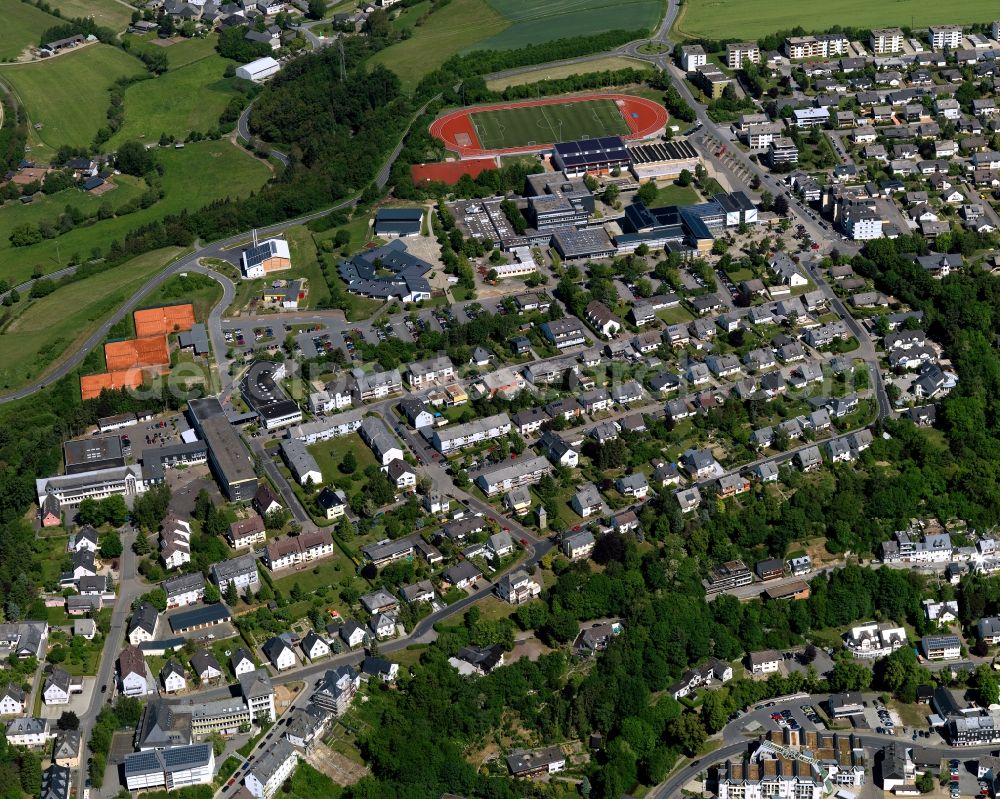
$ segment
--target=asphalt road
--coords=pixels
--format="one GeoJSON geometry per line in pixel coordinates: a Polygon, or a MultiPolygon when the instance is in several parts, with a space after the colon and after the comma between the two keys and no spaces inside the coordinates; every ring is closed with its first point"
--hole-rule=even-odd
{"type": "Polygon", "coordinates": [[[127,618],[130,614],[132,602],[149,588],[138,580],[137,558],[131,549],[136,533],[129,532],[122,535],[123,553],[120,562],[119,588],[118,595],[112,614],[111,624],[101,656],[89,707],[79,716],[81,738],[84,743],[84,758],[77,774],[77,796],[83,796],[84,782],[88,776],[85,759],[91,754],[88,744],[95,720],[103,704],[115,695],[115,676],[116,659],[123,642],[127,618]],[[102,692],[102,686],[107,686],[107,692],[102,692]]]}
{"type": "MultiPolygon", "coordinates": [[[[248,121],[252,106],[252,102],[243,110],[237,121],[237,136],[249,145],[253,140],[248,121]]],[[[289,162],[288,156],[279,150],[273,148],[269,150],[270,156],[281,162],[284,166],[288,166],[289,162]]]]}

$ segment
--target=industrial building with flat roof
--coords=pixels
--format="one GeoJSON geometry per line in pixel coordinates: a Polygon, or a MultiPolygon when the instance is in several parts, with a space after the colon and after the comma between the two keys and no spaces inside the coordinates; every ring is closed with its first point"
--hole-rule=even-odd
{"type": "Polygon", "coordinates": [[[425,210],[416,206],[415,208],[382,208],[377,211],[374,222],[374,235],[382,237],[403,237],[420,235],[425,210]]]}
{"type": "Polygon", "coordinates": [[[64,450],[66,469],[66,474],[75,474],[91,471],[126,466],[121,438],[116,435],[103,437],[65,441],[64,450]]]}
{"type": "Polygon", "coordinates": [[[698,153],[687,141],[680,140],[630,145],[629,150],[631,158],[631,171],[638,180],[655,179],[676,179],[684,169],[693,174],[700,160],[698,153]]]}
{"type": "Polygon", "coordinates": [[[615,254],[616,247],[603,227],[594,227],[581,229],[569,228],[558,229],[552,236],[552,244],[563,259],[568,260],[609,257],[615,254]]]}
{"type": "Polygon", "coordinates": [[[236,430],[223,413],[208,418],[201,422],[201,431],[208,446],[209,462],[215,476],[227,497],[232,501],[248,501],[252,499],[257,489],[257,478],[249,453],[236,430]]]}

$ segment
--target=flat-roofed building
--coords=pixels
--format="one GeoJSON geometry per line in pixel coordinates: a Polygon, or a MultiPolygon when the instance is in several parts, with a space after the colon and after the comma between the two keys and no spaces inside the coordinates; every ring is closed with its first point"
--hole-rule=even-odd
{"type": "Polygon", "coordinates": [[[654,142],[631,144],[629,150],[631,157],[631,171],[637,180],[662,179],[676,179],[686,169],[693,174],[700,161],[700,156],[693,146],[683,139],[676,141],[654,142]]]}
{"type": "Polygon", "coordinates": [[[756,42],[741,42],[728,44],[726,50],[727,65],[729,69],[736,70],[742,69],[745,63],[759,64],[761,60],[761,56],[760,49],[756,42]]]}
{"type": "Polygon", "coordinates": [[[74,474],[112,468],[120,468],[126,465],[123,452],[122,439],[118,436],[107,436],[80,440],[72,440],[64,442],[64,454],[67,474],[74,474]]]}
{"type": "Polygon", "coordinates": [[[889,28],[885,29],[876,29],[871,31],[871,35],[869,41],[870,46],[874,53],[879,54],[887,54],[899,52],[903,49],[904,36],[902,31],[898,28],[889,28]]]}
{"type": "Polygon", "coordinates": [[[256,491],[256,477],[249,454],[239,436],[226,416],[217,397],[208,397],[203,399],[189,400],[188,411],[195,430],[201,434],[209,448],[209,463],[220,485],[231,501],[250,501],[256,491]]]}

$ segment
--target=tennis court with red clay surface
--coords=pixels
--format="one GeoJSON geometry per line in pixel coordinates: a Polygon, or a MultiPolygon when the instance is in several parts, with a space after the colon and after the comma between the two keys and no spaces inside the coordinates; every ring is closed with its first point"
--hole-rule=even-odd
{"type": "Polygon", "coordinates": [[[628,140],[637,140],[651,137],[665,129],[669,119],[666,109],[657,102],[633,95],[619,94],[590,94],[568,97],[558,97],[464,108],[442,115],[430,125],[429,132],[462,158],[479,158],[484,156],[523,153],[534,153],[549,149],[555,142],[539,143],[501,149],[482,149],[471,117],[475,114],[491,111],[597,101],[602,100],[615,102],[631,132],[622,137],[628,140]]]}
{"type": "Polygon", "coordinates": [[[114,342],[105,344],[105,359],[109,371],[119,371],[138,367],[159,366],[169,365],[170,361],[169,349],[166,336],[160,335],[114,342]]]}
{"type": "Polygon", "coordinates": [[[138,388],[142,385],[144,377],[143,369],[128,369],[81,376],[80,380],[82,400],[86,400],[98,397],[103,389],[115,389],[138,388]]]}
{"type": "Polygon", "coordinates": [[[171,333],[178,331],[189,331],[195,322],[194,310],[192,304],[184,304],[165,306],[134,311],[134,318],[137,338],[142,338],[171,333]]]}

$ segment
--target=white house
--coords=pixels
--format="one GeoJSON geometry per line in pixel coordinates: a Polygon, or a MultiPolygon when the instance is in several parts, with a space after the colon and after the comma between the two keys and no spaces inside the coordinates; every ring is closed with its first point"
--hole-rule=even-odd
{"type": "Polygon", "coordinates": [[[23,717],[8,721],[6,728],[6,738],[8,743],[16,746],[37,747],[45,745],[52,736],[50,732],[48,719],[32,717],[23,717]]]}
{"type": "Polygon", "coordinates": [[[753,674],[765,674],[778,672],[782,659],[781,653],[771,650],[750,653],[748,660],[753,674]]]}
{"type": "Polygon", "coordinates": [[[43,700],[46,705],[57,705],[68,704],[71,692],[71,679],[69,673],[56,666],[46,676],[42,690],[43,700]]]}
{"type": "Polygon", "coordinates": [[[272,747],[261,757],[257,761],[247,773],[244,779],[244,785],[255,799],[270,799],[296,768],[298,755],[289,742],[280,738],[277,743],[272,747]]]}
{"type": "Polygon", "coordinates": [[[324,657],[330,654],[330,648],[326,641],[319,637],[315,631],[311,631],[302,638],[301,647],[305,656],[312,660],[324,657]]]}
{"type": "Polygon", "coordinates": [[[953,600],[949,601],[936,602],[930,599],[927,599],[922,602],[928,620],[934,622],[945,625],[954,623],[958,617],[958,602],[953,600]]]}
{"type": "Polygon", "coordinates": [[[23,690],[11,683],[9,683],[0,698],[0,716],[19,715],[24,712],[26,696],[23,690]]]}
{"type": "Polygon", "coordinates": [[[174,693],[186,689],[186,680],[182,666],[172,659],[166,662],[160,672],[160,678],[166,693],[174,693]]]}
{"type": "Polygon", "coordinates": [[[121,653],[118,660],[118,667],[121,690],[124,695],[132,697],[141,697],[151,692],[150,686],[147,680],[147,668],[141,650],[136,646],[132,645],[125,648],[121,653]]]}
{"type": "Polygon", "coordinates": [[[355,621],[350,621],[340,629],[340,636],[348,646],[352,649],[363,644],[369,636],[365,629],[355,621]]]}
{"type": "Polygon", "coordinates": [[[490,536],[487,541],[486,546],[487,555],[491,558],[502,558],[510,554],[514,551],[514,543],[511,536],[508,532],[502,531],[501,532],[490,536]]]}
{"type": "Polygon", "coordinates": [[[276,670],[281,671],[286,670],[295,666],[297,662],[293,649],[282,638],[275,636],[268,640],[263,647],[262,650],[276,670]]]}
{"type": "Polygon", "coordinates": [[[373,633],[380,639],[385,639],[395,637],[397,628],[397,619],[394,614],[381,612],[374,615],[371,619],[369,625],[373,633]]]}
{"type": "Polygon", "coordinates": [[[239,647],[230,658],[230,666],[234,674],[238,678],[244,674],[250,673],[256,670],[256,666],[249,652],[245,648],[239,647]]]}

